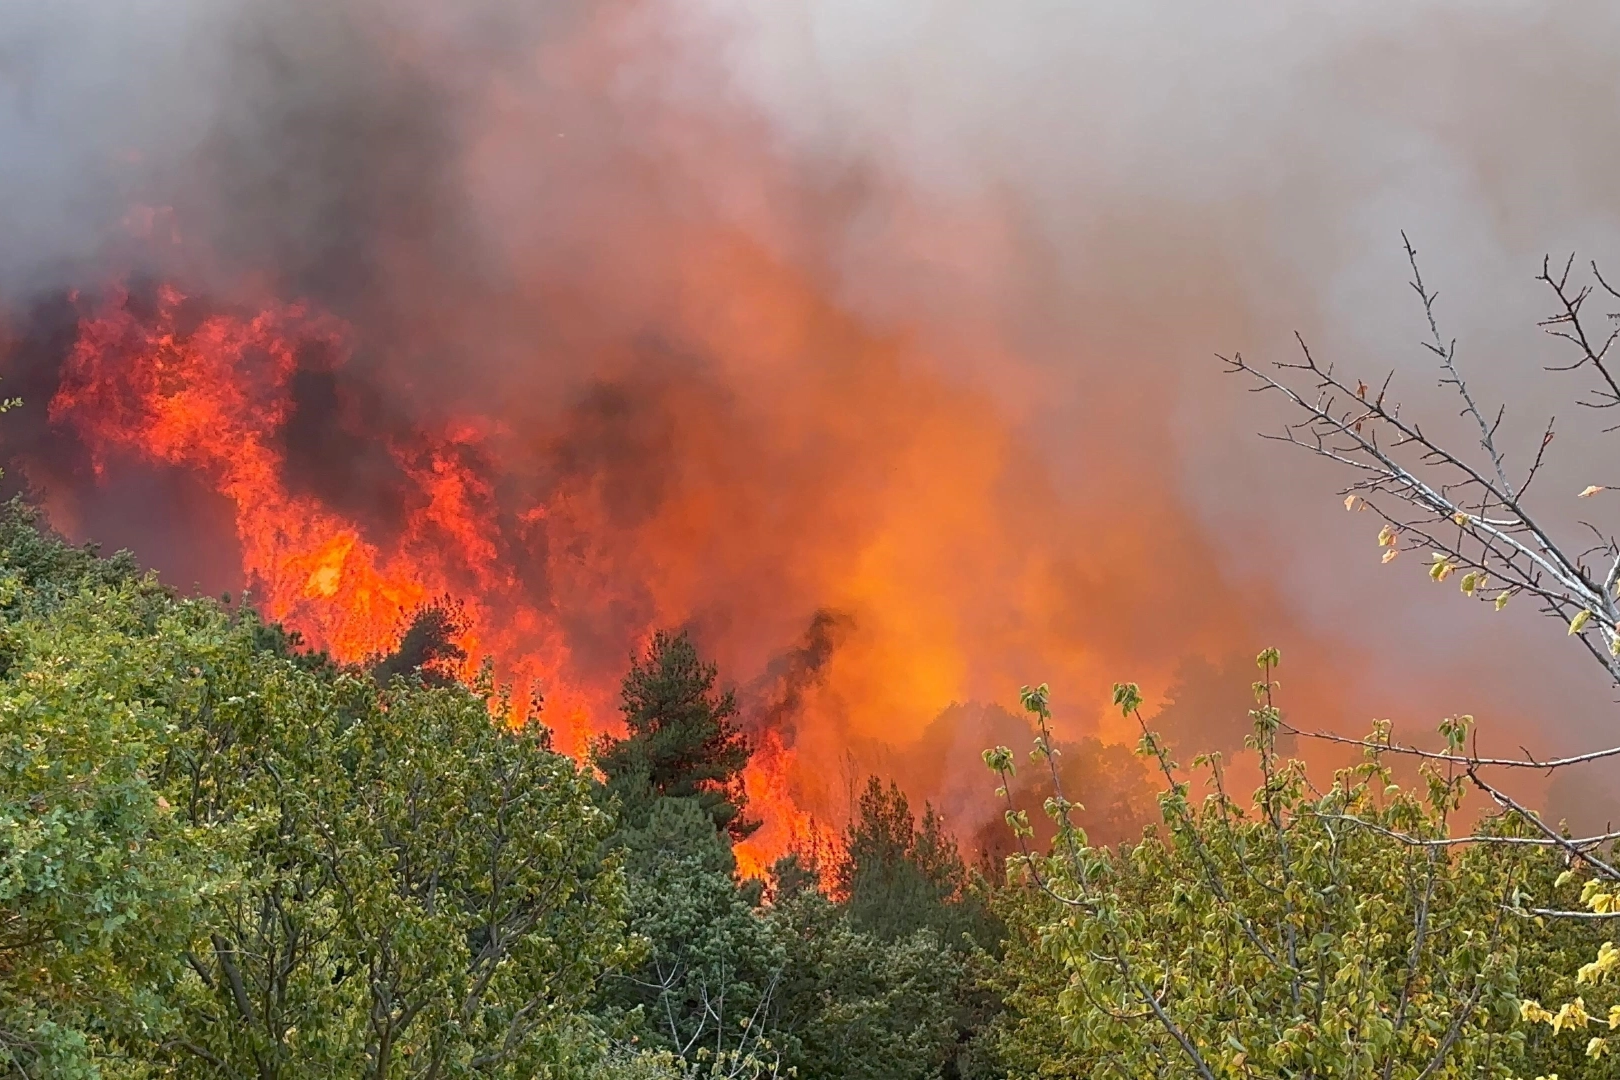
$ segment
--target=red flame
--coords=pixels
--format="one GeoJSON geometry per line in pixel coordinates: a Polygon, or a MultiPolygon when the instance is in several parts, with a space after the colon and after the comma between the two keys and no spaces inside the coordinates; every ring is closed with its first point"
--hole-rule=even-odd
{"type": "MultiPolygon", "coordinates": [[[[657,628],[696,622],[729,680],[785,681],[771,667],[819,611],[836,612],[847,630],[789,691],[792,717],[780,730],[764,724],[745,785],[762,828],[738,853],[749,873],[846,812],[858,772],[885,771],[907,783],[905,754],[952,701],[1014,700],[1019,683],[1046,678],[1065,692],[1067,729],[1130,739],[1117,713],[1088,710],[1121,675],[1162,690],[1180,658],[1248,646],[1252,613],[1269,605],[1264,589],[1211,577],[1209,544],[1172,491],[1140,484],[1140,460],[1124,466],[1113,429],[1073,433],[1086,462],[1088,517],[1052,493],[1048,475],[1008,414],[980,389],[951,382],[903,340],[877,333],[831,301],[812,279],[756,246],[736,239],[683,249],[678,303],[661,313],[672,337],[707,363],[656,385],[649,414],[582,435],[663,484],[630,523],[615,515],[614,467],[590,457],[556,469],[549,427],[574,424],[556,409],[424,407],[409,388],[408,365],[361,364],[357,329],[308,305],[264,300],[236,310],[208,306],[171,284],[150,296],[128,287],[80,298],[75,342],[59,363],[49,419],[87,446],[98,473],[128,458],[185,471],[227,499],[245,578],[262,610],[345,661],[390,651],[413,610],[445,594],[465,605],[465,676],[489,661],[520,702],[543,690],[545,721],[574,755],[617,720],[617,680],[632,648],[657,628]],[[302,481],[310,463],[292,460],[301,380],[312,372],[361,385],[380,378],[409,401],[404,422],[354,424],[405,493],[385,525],[302,481]],[[581,614],[607,613],[582,633],[581,614]]],[[[919,803],[952,771],[953,792],[989,790],[974,768],[980,746],[951,744],[945,765],[915,771],[919,803]]],[[[965,796],[952,795],[964,832],[978,824],[965,796]]],[[[586,372],[613,370],[618,360],[595,356],[586,372]]],[[[342,474],[344,462],[320,460],[313,468],[342,474]]]]}
{"type": "MultiPolygon", "coordinates": [[[[521,690],[544,687],[546,717],[576,754],[612,709],[611,687],[583,685],[572,676],[568,644],[560,630],[534,608],[510,601],[522,588],[492,538],[498,534],[491,481],[467,464],[484,452],[493,424],[478,418],[461,419],[386,448],[424,500],[387,551],[367,539],[363,526],[311,497],[287,491],[285,455],[276,436],[292,405],[291,383],[303,352],[317,346],[338,367],[349,357],[349,330],[342,323],[298,305],[272,304],[251,319],[215,314],[182,331],[186,297],[172,286],[163,286],[151,315],[136,314],[126,289],[112,289],[82,321],[49,413],[53,422],[71,424],[91,448],[98,472],[115,451],[194,471],[232,502],[245,571],[265,612],[342,661],[359,661],[394,648],[405,618],[433,597],[452,593],[464,600],[467,627],[458,643],[468,655],[461,676],[470,678],[484,661],[499,659],[502,675],[521,690]]],[[[745,780],[751,802],[775,826],[762,841],[742,845],[738,858],[745,873],[757,873],[809,819],[794,806],[786,782],[793,751],[767,738],[745,780]]],[[[539,522],[559,508],[536,505],[521,510],[519,519],[539,522]]]]}

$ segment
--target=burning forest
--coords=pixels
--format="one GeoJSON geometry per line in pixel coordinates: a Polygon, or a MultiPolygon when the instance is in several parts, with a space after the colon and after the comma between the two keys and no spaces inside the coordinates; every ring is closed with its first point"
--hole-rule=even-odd
{"type": "MultiPolygon", "coordinates": [[[[953,802],[956,828],[974,832],[996,813],[967,778],[907,776],[938,750],[915,744],[952,704],[1003,700],[1033,666],[1078,685],[1100,686],[1126,662],[1166,684],[1189,655],[1232,655],[1262,607],[1205,570],[1217,557],[1188,510],[1097,459],[1089,466],[1092,509],[1059,494],[1043,448],[1021,430],[1018,399],[1035,374],[1011,356],[996,385],[947,369],[919,330],[874,317],[840,298],[835,280],[785,248],[846,196],[803,184],[764,158],[732,157],[739,181],[771,197],[757,221],[732,221],[692,175],[647,173],[669,106],[615,100],[584,61],[625,42],[614,18],[581,16],[504,74],[548,79],[514,102],[499,79],[471,90],[444,84],[443,62],[350,19],[310,12],[246,17],[240,34],[246,118],[206,133],[185,183],[128,152],[128,186],[165,202],[124,206],[92,249],[52,272],[59,284],[14,289],[7,324],[6,387],[27,402],[4,434],[13,485],[32,494],[67,535],[131,548],[177,586],[240,596],[339,661],[357,663],[390,652],[424,606],[458,604],[459,677],[489,664],[523,711],[535,706],[570,754],[618,724],[617,684],[629,657],[659,629],[687,629],[737,688],[755,750],[747,787],[766,824],[743,856],[756,872],[822,824],[841,829],[866,772],[902,775],[918,796],[953,802]],[[1172,643],[1159,644],[1154,610],[1198,592],[1172,643]],[[644,128],[646,147],[597,138],[592,128],[630,116],[644,128]],[[534,205],[505,205],[515,170],[534,172],[534,205]],[[550,236],[509,250],[490,225],[550,236]],[[348,52],[317,46],[322,25],[348,52]]],[[[737,139],[751,121],[730,116],[692,121],[678,140],[737,139]]],[[[1074,732],[1119,737],[1079,716],[1074,732]]]]}
{"type": "Polygon", "coordinates": [[[1603,133],[1620,120],[1604,80],[1614,21],[1594,3],[1463,12],[1444,2],[1188,14],[1154,2],[1008,12],[960,1],[750,6],[723,0],[430,4],[416,0],[17,3],[0,12],[0,397],[6,507],[0,514],[0,1076],[177,1076],[1004,1079],[1044,1076],[1579,1076],[1608,1046],[1565,1047],[1612,967],[1614,753],[1601,749],[1620,651],[1603,416],[1620,401],[1608,348],[1616,212],[1603,133]]]}

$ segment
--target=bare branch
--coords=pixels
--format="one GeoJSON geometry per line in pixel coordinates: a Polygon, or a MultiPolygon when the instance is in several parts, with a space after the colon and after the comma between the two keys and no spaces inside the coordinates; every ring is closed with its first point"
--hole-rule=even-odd
{"type": "MultiPolygon", "coordinates": [[[[1229,371],[1254,379],[1253,391],[1281,394],[1301,418],[1266,438],[1294,445],[1350,471],[1354,479],[1341,493],[1377,513],[1385,522],[1385,562],[1398,553],[1427,547],[1437,560],[1430,570],[1437,581],[1460,573],[1470,595],[1499,604],[1520,593],[1534,597],[1544,613],[1565,623],[1617,686],[1620,680],[1620,543],[1593,528],[1600,542],[1579,552],[1543,526],[1524,499],[1544,467],[1556,432],[1552,420],[1544,428],[1520,488],[1510,481],[1499,439],[1507,409],[1486,413],[1457,367],[1455,342],[1442,336],[1435,313],[1435,294],[1422,280],[1413,246],[1402,238],[1430,335],[1423,348],[1441,361],[1441,384],[1460,395],[1463,415],[1473,421],[1486,461],[1479,466],[1432,438],[1418,422],[1407,420],[1389,399],[1389,377],[1371,401],[1366,383],[1337,375],[1332,365],[1320,362],[1299,335],[1300,360],[1273,364],[1276,374],[1252,364],[1238,354],[1224,359],[1229,371]],[[1589,567],[1595,561],[1604,568],[1601,582],[1589,567]]],[[[1570,262],[1556,275],[1546,260],[1541,278],[1559,299],[1560,311],[1542,324],[1552,335],[1573,343],[1580,353],[1570,368],[1591,368],[1601,379],[1590,406],[1620,405],[1620,386],[1609,355],[1619,330],[1600,341],[1585,328],[1582,309],[1593,288],[1570,285],[1570,262]]],[[[1617,292],[1599,278],[1607,294],[1617,292]]]]}
{"type": "Polygon", "coordinates": [[[1583,862],[1610,880],[1620,881],[1620,871],[1604,860],[1592,854],[1592,849],[1579,847],[1547,825],[1540,816],[1481,778],[1477,771],[1471,769],[1466,773],[1474,785],[1489,796],[1497,805],[1529,823],[1557,846],[1562,849],[1574,860],[1583,862]]]}
{"type": "Polygon", "coordinates": [[[1620,756],[1620,745],[1577,755],[1540,760],[1530,756],[1523,758],[1482,757],[1424,750],[1414,746],[1365,738],[1357,739],[1328,732],[1304,730],[1289,725],[1284,722],[1281,729],[1295,736],[1382,752],[1476,768],[1493,767],[1527,769],[1546,771],[1620,756]]]}
{"type": "MultiPolygon", "coordinates": [[[[1549,334],[1575,344],[1581,354],[1570,365],[1548,368],[1557,371],[1577,370],[1588,365],[1595,370],[1605,385],[1596,391],[1597,399],[1580,403],[1595,408],[1608,408],[1620,404],[1620,384],[1610,369],[1608,354],[1620,331],[1612,332],[1599,346],[1585,329],[1581,314],[1585,302],[1592,294],[1591,287],[1569,288],[1569,276],[1574,257],[1572,254],[1559,276],[1554,279],[1550,270],[1550,260],[1544,259],[1542,272],[1537,279],[1548,286],[1563,307],[1560,312],[1544,320],[1540,324],[1549,334]]],[[[1594,262],[1592,269],[1600,284],[1612,295],[1614,291],[1602,278],[1594,262]]]]}
{"type": "Polygon", "coordinates": [[[1456,365],[1456,342],[1442,339],[1434,311],[1435,292],[1425,291],[1415,249],[1403,230],[1401,236],[1413,277],[1410,284],[1419,297],[1425,312],[1432,340],[1426,347],[1440,359],[1445,372],[1440,385],[1454,388],[1464,402],[1464,413],[1474,419],[1480,431],[1481,445],[1490,457],[1502,490],[1510,499],[1516,496],[1507,478],[1502,456],[1496,446],[1494,435],[1505,410],[1499,412],[1495,424],[1488,424],[1456,365]]]}
{"type": "Polygon", "coordinates": [[[1569,845],[1585,849],[1620,839],[1620,832],[1612,832],[1589,837],[1558,840],[1541,837],[1521,837],[1474,834],[1466,836],[1429,838],[1417,837],[1388,828],[1355,816],[1342,814],[1319,815],[1322,819],[1343,821],[1379,834],[1414,848],[1443,848],[1476,845],[1503,846],[1565,847],[1569,845]]]}

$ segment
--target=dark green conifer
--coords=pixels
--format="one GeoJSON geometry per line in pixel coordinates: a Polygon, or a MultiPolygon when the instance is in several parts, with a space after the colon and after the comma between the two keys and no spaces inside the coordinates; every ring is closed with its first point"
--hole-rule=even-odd
{"type": "Polygon", "coordinates": [[[657,633],[643,656],[637,657],[623,683],[621,709],[628,730],[623,738],[604,737],[596,745],[596,763],[606,780],[609,792],[619,798],[626,823],[641,824],[658,798],[693,799],[719,830],[737,842],[753,833],[760,823],[747,817],[742,775],[752,751],[747,739],[734,725],[738,710],[733,693],[716,691],[717,667],[702,660],[686,634],[657,633]]]}

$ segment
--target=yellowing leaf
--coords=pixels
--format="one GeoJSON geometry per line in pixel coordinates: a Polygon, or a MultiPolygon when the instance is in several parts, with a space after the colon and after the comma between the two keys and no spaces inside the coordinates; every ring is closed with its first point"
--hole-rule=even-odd
{"type": "Polygon", "coordinates": [[[1586,498],[1608,489],[1603,486],[1592,485],[1587,487],[1579,493],[1578,497],[1586,498]]]}
{"type": "Polygon", "coordinates": [[[1398,556],[1400,550],[1392,548],[1382,556],[1381,562],[1386,564],[1398,556]]]}
{"type": "Polygon", "coordinates": [[[1396,535],[1393,526],[1387,525],[1379,532],[1378,541],[1379,545],[1387,547],[1391,546],[1395,543],[1396,535]]]}
{"type": "Polygon", "coordinates": [[[1354,510],[1358,497],[1352,493],[1344,499],[1344,506],[1347,511],[1354,510]]]}
{"type": "Polygon", "coordinates": [[[1577,974],[1577,983],[1600,982],[1610,974],[1620,962],[1620,953],[1612,941],[1601,944],[1596,960],[1581,967],[1577,974]]]}
{"type": "Polygon", "coordinates": [[[1527,999],[1520,1002],[1520,1010],[1521,1018],[1527,1022],[1552,1022],[1553,1014],[1542,1006],[1539,1002],[1532,999],[1527,999]]]}
{"type": "Polygon", "coordinates": [[[1500,611],[1506,606],[1512,594],[1512,590],[1503,590],[1495,599],[1494,604],[1495,610],[1500,611]]]}
{"type": "Polygon", "coordinates": [[[1587,1026],[1590,1021],[1590,1017],[1585,1008],[1584,1002],[1581,997],[1577,997],[1573,1001],[1565,1003],[1560,1009],[1551,1022],[1555,1033],[1568,1029],[1587,1026]]]}
{"type": "Polygon", "coordinates": [[[1591,619],[1593,612],[1589,609],[1582,609],[1571,621],[1569,625],[1568,635],[1572,636],[1579,633],[1591,619]]]}

